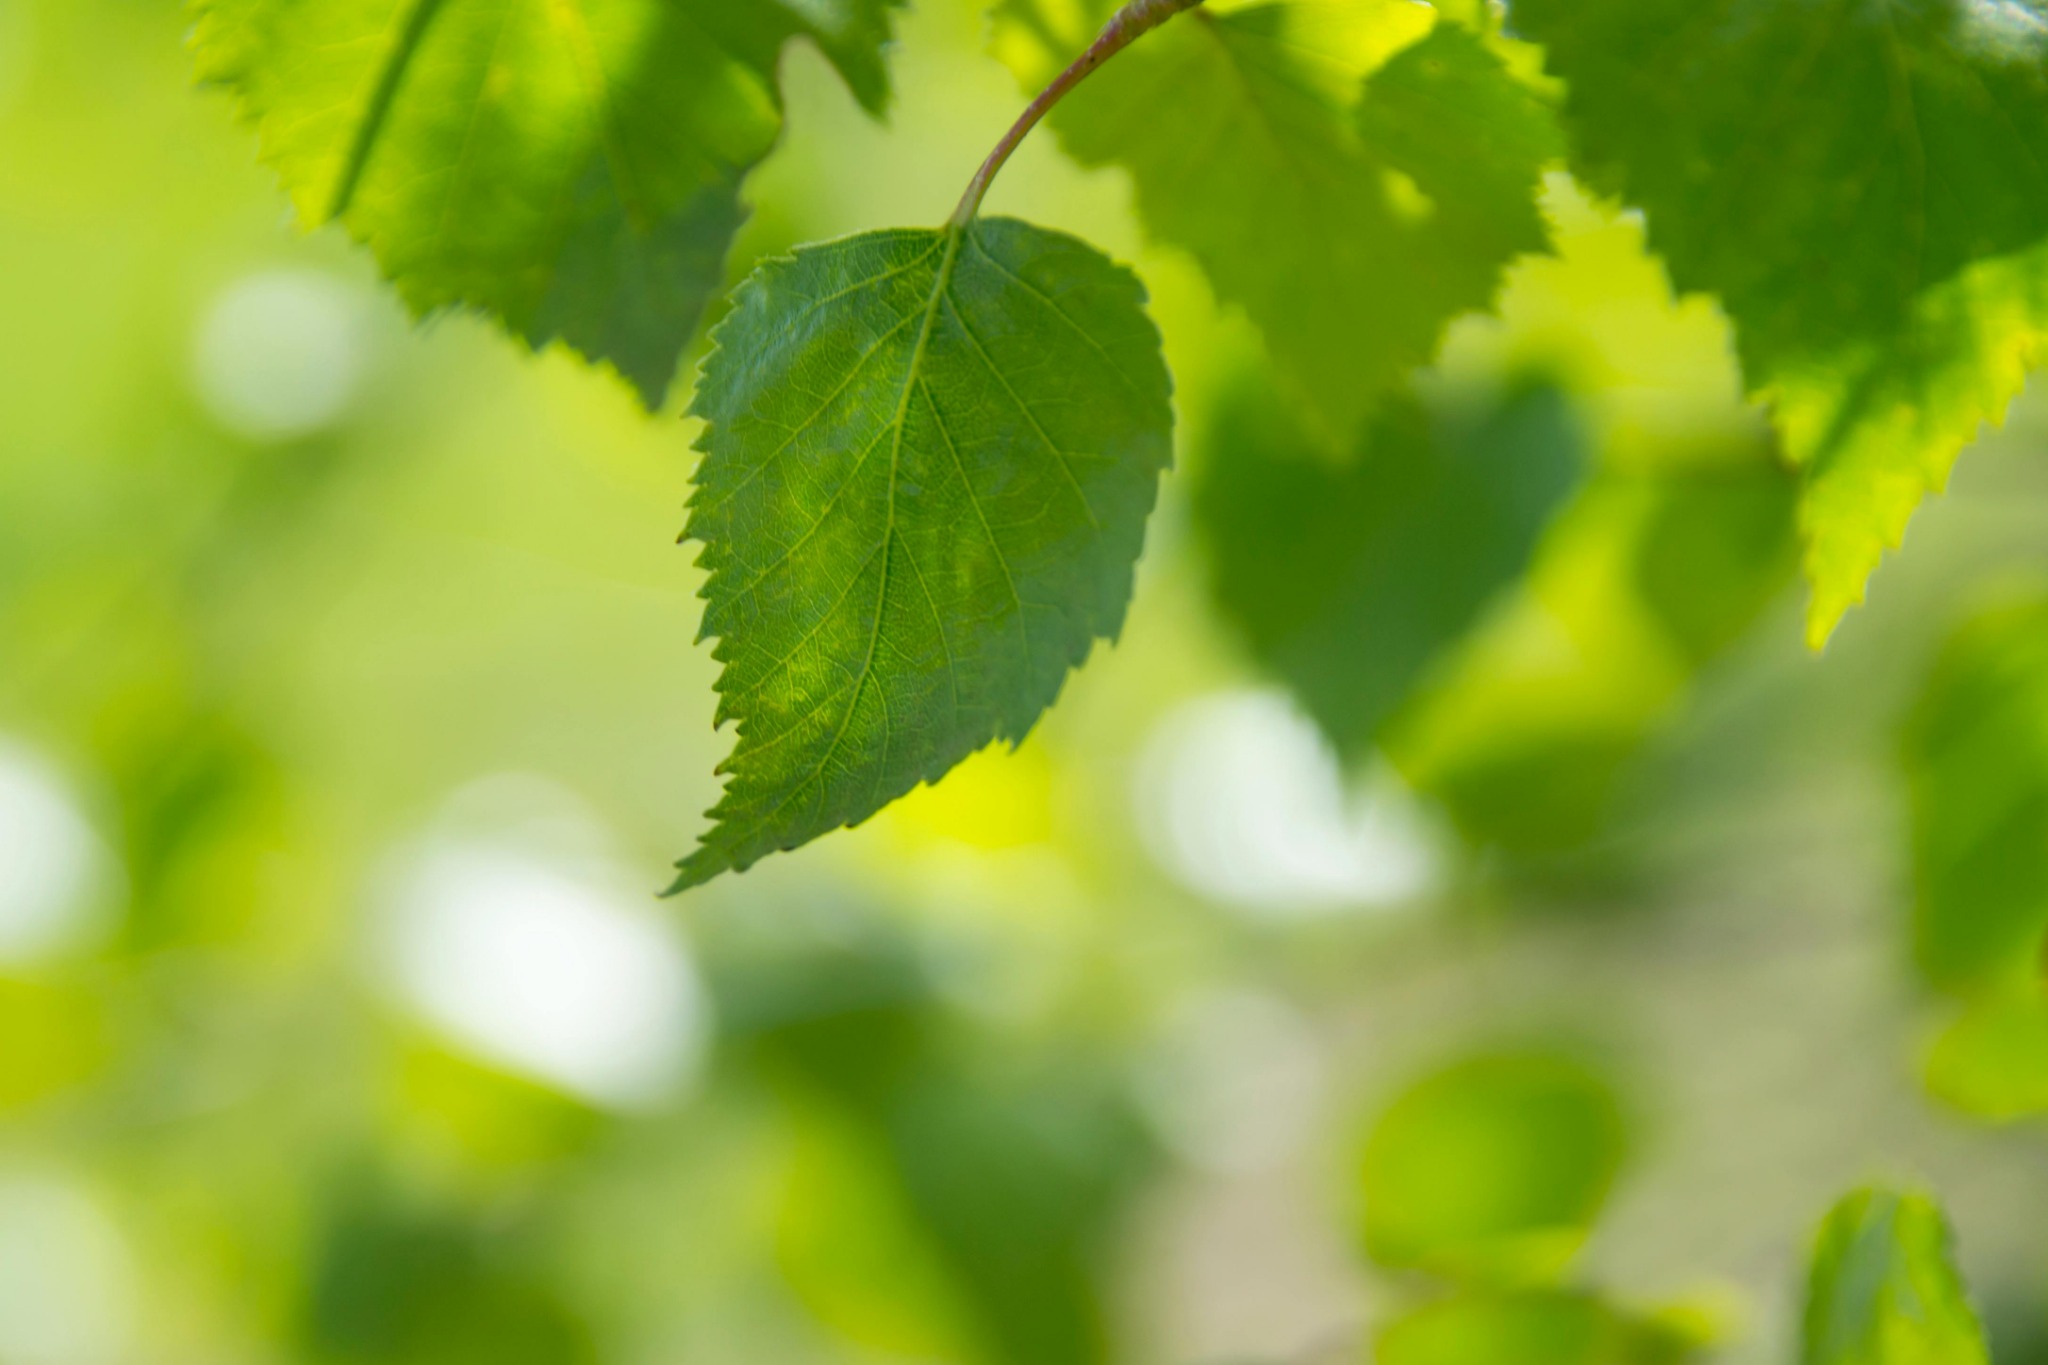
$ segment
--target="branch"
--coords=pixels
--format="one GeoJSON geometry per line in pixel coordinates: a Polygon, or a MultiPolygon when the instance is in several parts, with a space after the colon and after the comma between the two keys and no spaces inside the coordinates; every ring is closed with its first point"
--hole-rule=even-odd
{"type": "Polygon", "coordinates": [[[950,222],[956,227],[963,226],[975,218],[993,180],[1023,140],[1064,96],[1075,88],[1104,63],[1142,36],[1177,14],[1201,4],[1203,0],[1132,0],[1113,16],[1093,45],[1046,88],[1031,104],[982,165],[968,187],[950,222]]]}

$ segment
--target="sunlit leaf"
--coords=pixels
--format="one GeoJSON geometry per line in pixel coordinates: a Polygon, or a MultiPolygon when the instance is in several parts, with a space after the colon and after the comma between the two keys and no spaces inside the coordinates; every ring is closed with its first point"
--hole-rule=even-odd
{"type": "Polygon", "coordinates": [[[1543,528],[1580,471],[1584,438],[1563,394],[1545,385],[1526,386],[1486,411],[1434,416],[1411,396],[1392,397],[1373,419],[1356,455],[1342,464],[1326,459],[1267,381],[1249,373],[1226,393],[1212,419],[1193,502],[1208,543],[1218,604],[1248,640],[1257,659],[1285,681],[1346,757],[1360,755],[1440,653],[1471,626],[1490,600],[1525,569],[1543,528]]]}
{"type": "Polygon", "coordinates": [[[1362,1155],[1363,1234],[1366,1251],[1381,1264],[1476,1280],[1520,1282],[1549,1278],[1573,1257],[1601,1209],[1627,1155],[1628,1133],[1620,1103],[1608,1081],[1584,1062],[1564,1053],[1518,1051],[1474,1056],[1427,1078],[1402,1095],[1377,1123],[1362,1155]]]}
{"type": "Polygon", "coordinates": [[[202,78],[230,87],[306,225],[339,219],[367,245],[417,314],[464,307],[486,311],[537,348],[556,338],[619,369],[651,406],[660,403],[705,306],[722,281],[726,253],[742,219],[741,181],[775,144],[782,122],[774,68],[786,38],[808,33],[839,66],[864,103],[878,109],[888,93],[879,53],[896,0],[223,0],[198,0],[195,42],[202,78]]]}
{"type": "Polygon", "coordinates": [[[1949,1230],[1940,1208],[1925,1195],[1869,1188],[1847,1196],[1824,1220],[1813,1255],[1804,1318],[1802,1365],[1986,1365],[1989,1359],[1979,1324],[1955,1265],[1949,1230]]]}
{"type": "Polygon", "coordinates": [[[742,290],[706,369],[693,411],[708,422],[687,535],[705,544],[705,635],[719,637],[721,718],[739,722],[730,781],[703,846],[683,864],[679,890],[862,819],[996,739],[1020,742],[1094,644],[1119,632],[1157,483],[1171,456],[1170,384],[1139,282],[1082,242],[1010,220],[981,220],[963,229],[875,232],[812,248],[764,266],[742,290]]]}
{"type": "MultiPolygon", "coordinates": [[[[1306,401],[1308,419],[1325,439],[1345,446],[1380,392],[1402,372],[1428,360],[1452,317],[1488,305],[1510,258],[1543,248],[1546,234],[1534,200],[1540,169],[1558,150],[1550,113],[1473,33],[1447,22],[1424,35],[1429,11],[1397,0],[1287,2],[1196,11],[1119,57],[1053,111],[1051,122],[1066,149],[1084,164],[1125,166],[1134,180],[1140,214],[1153,235],[1193,253],[1224,300],[1242,307],[1262,330],[1280,375],[1306,401]]],[[[997,9],[997,52],[1034,88],[1085,46],[1111,5],[1008,0],[997,9]]]]}
{"type": "Polygon", "coordinates": [[[1774,408],[1789,453],[1809,481],[1802,513],[1814,642],[1825,640],[1925,494],[1941,487],[1958,452],[2013,399],[2048,321],[2048,267],[2034,248],[2048,235],[2048,171],[2037,151],[2048,137],[2048,70],[2041,62],[2042,29],[2031,8],[1861,0],[1517,0],[1514,27],[1547,46],[1551,70],[1569,83],[1567,114],[1577,164],[1596,186],[1642,208],[1679,289],[1715,292],[1731,313],[1749,386],[1774,408]]]}
{"type": "Polygon", "coordinates": [[[2006,1122],[2048,1112],[2048,985],[2035,978],[2002,983],[1985,989],[1941,1032],[1927,1052],[1923,1074],[1931,1095],[1980,1120],[2006,1122]]]}

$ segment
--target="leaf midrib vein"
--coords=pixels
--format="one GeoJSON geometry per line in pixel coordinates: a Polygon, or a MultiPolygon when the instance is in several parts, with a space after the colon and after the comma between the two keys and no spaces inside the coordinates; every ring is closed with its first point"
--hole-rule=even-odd
{"type": "Polygon", "coordinates": [[[985,510],[967,472],[962,458],[928,385],[920,379],[920,385],[936,426],[958,471],[964,490],[996,558],[1017,609],[1021,642],[1027,667],[1031,656],[1028,616],[1009,561],[987,518],[985,510]]]}
{"type": "Polygon", "coordinates": [[[444,0],[414,0],[382,65],[331,196],[327,216],[331,220],[347,212],[397,98],[398,90],[444,0]]]}
{"type": "MultiPolygon", "coordinates": [[[[882,561],[873,620],[865,653],[841,721],[813,769],[756,821],[758,826],[767,826],[820,778],[839,750],[859,708],[861,698],[874,675],[873,667],[886,613],[891,559],[887,549],[896,538],[896,499],[904,433],[912,389],[920,374],[942,299],[946,299],[965,227],[947,228],[946,247],[906,370],[895,412],[884,529],[880,541],[882,561]]],[[[887,771],[886,742],[876,768],[887,771]]]]}

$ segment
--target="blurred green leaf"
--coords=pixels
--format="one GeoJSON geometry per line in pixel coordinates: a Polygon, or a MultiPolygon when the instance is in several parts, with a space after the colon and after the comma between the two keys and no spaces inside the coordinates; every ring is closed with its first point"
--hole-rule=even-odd
{"type": "Polygon", "coordinates": [[[1943,648],[1906,727],[1903,758],[1911,798],[1914,881],[1914,956],[1925,980],[1966,1003],[1963,1012],[1946,1027],[1926,1057],[1926,1081],[1933,1094],[1978,1117],[1998,1122],[2048,1110],[2048,986],[2043,982],[2042,939],[2048,924],[2048,600],[2031,595],[1978,615],[1959,628],[1943,648]]]}
{"type": "Polygon", "coordinates": [[[871,934],[827,947],[794,950],[762,962],[727,962],[716,980],[739,1044],[791,1090],[803,1137],[779,1232],[786,1267],[812,1309],[869,1349],[1014,1365],[1097,1365],[1111,1358],[1109,1322],[1099,1287],[1098,1261],[1150,1156],[1112,1070],[1074,1051],[1039,1056],[989,1046],[944,1010],[900,943],[871,934]]]}
{"type": "Polygon", "coordinates": [[[1223,612],[1246,637],[1256,658],[1288,685],[1344,757],[1354,759],[1370,749],[1381,727],[1447,647],[1466,632],[1501,589],[1524,572],[1541,533],[1580,471],[1585,441],[1564,394],[1545,384],[1524,385],[1484,412],[1435,417],[1408,394],[1392,398],[1374,418],[1353,460],[1330,464],[1269,384],[1248,372],[1223,394],[1212,417],[1193,498],[1195,514],[1208,542],[1213,588],[1223,612]]]}
{"type": "Polygon", "coordinates": [[[1388,735],[1388,752],[1408,782],[1440,801],[1468,840],[1525,857],[1556,854],[1584,847],[1612,826],[1618,798],[1648,741],[1683,702],[1699,674],[1739,640],[1795,573],[1794,483],[1756,442],[1717,449],[1710,460],[1596,474],[1548,531],[1522,598],[1470,640],[1441,679],[1398,719],[1388,735]]]}
{"type": "Polygon", "coordinates": [[[1931,1198],[1915,1193],[1866,1188],[1847,1196],[1824,1219],[1813,1255],[1804,1318],[1802,1365],[1986,1365],[1989,1359],[1981,1328],[1954,1263],[1950,1232],[1942,1212],[1931,1198]]]}
{"type": "Polygon", "coordinates": [[[1965,992],[1994,978],[2033,979],[2039,975],[2038,950],[2048,918],[2048,600],[2035,597],[1985,613],[1960,628],[1943,650],[1907,725],[1903,755],[1911,796],[1915,895],[1914,956],[1927,979],[1942,989],[1965,992]]]}
{"type": "Polygon", "coordinates": [[[1985,991],[1942,1031],[1930,1048],[1925,1061],[1925,1081],[1931,1094],[1972,1116],[1992,1122],[2003,1122],[2048,1112],[2048,992],[2037,979],[1985,991]]]}
{"type": "MultiPolygon", "coordinates": [[[[1223,300],[1241,306],[1262,330],[1282,380],[1305,398],[1308,423],[1326,440],[1346,447],[1382,388],[1432,355],[1449,320],[1490,303],[1510,258],[1544,248],[1547,237],[1535,201],[1540,168],[1560,151],[1550,112],[1510,75],[1485,41],[1449,22],[1426,33],[1428,11],[1394,0],[1292,2],[1198,11],[1119,57],[1055,109],[1050,120],[1067,151],[1086,166],[1125,166],[1135,181],[1140,213],[1153,234],[1194,254],[1223,300]]],[[[996,8],[996,51],[1034,91],[1084,48],[1114,6],[1109,1],[1006,0],[996,8]]]]}
{"type": "Polygon", "coordinates": [[[651,407],[660,404],[704,307],[722,283],[726,254],[743,217],[740,182],[774,145],[782,122],[774,69],[784,40],[803,32],[816,39],[871,110],[888,94],[879,54],[896,0],[572,0],[198,0],[195,42],[201,78],[232,88],[305,225],[339,219],[367,245],[417,314],[464,306],[487,311],[536,348],[558,338],[588,357],[612,363],[651,407]]]}
{"type": "Polygon", "coordinates": [[[1159,476],[1171,460],[1170,383],[1137,279],[1082,242],[1011,220],[980,220],[960,229],[870,232],[765,265],[743,288],[708,360],[693,412],[708,421],[686,535],[705,544],[704,636],[718,636],[720,722],[737,719],[739,743],[722,770],[733,774],[700,849],[683,862],[678,891],[865,818],[998,738],[1020,743],[1096,642],[1120,631],[1159,476]]]}
{"type": "Polygon", "coordinates": [[[1377,1337],[1375,1360],[1381,1365],[1593,1365],[1676,1365],[1695,1354],[1698,1344],[1691,1334],[1674,1324],[1628,1315],[1590,1294],[1559,1290],[1460,1293],[1414,1310],[1390,1323],[1377,1337]]]}
{"type": "Polygon", "coordinates": [[[1546,1051],[1514,1051],[1474,1056],[1427,1077],[1396,1100],[1371,1132],[1362,1154],[1363,1236],[1367,1254],[1385,1267],[1414,1268],[1457,1279],[1518,1283],[1547,1280],[1565,1268],[1587,1236],[1628,1155],[1629,1137],[1620,1102],[1608,1080],[1575,1056],[1546,1051]]]}
{"type": "Polygon", "coordinates": [[[527,1262],[518,1239],[456,1212],[414,1206],[373,1176],[346,1177],[330,1194],[334,1207],[316,1251],[305,1325],[313,1359],[386,1365],[594,1365],[601,1357],[591,1332],[540,1269],[527,1262]]]}
{"type": "Polygon", "coordinates": [[[2048,80],[2040,63],[2038,23],[1946,0],[1903,6],[1884,0],[1517,0],[1514,27],[1547,47],[1551,71],[1568,81],[1567,119],[1578,165],[1595,186],[1643,209],[1678,289],[1716,292],[1732,316],[1749,387],[1772,406],[1790,456],[1807,475],[1802,520],[1813,597],[1808,628],[1817,644],[1862,596],[1865,582],[1925,494],[1941,487],[1958,452],[2018,394],[2030,356],[2048,326],[2048,271],[2037,245],[2048,235],[2048,183],[2035,150],[2048,136],[2048,80]]]}

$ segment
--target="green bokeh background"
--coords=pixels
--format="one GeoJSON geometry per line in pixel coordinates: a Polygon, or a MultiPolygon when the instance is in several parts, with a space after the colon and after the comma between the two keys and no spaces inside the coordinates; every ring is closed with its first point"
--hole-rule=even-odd
{"type": "MultiPolygon", "coordinates": [[[[222,96],[193,92],[171,0],[0,0],[0,773],[60,794],[92,838],[65,935],[31,952],[0,945],[0,1365],[270,1362],[1178,1364],[1352,1360],[1402,1315],[1469,1302],[1374,1250],[1365,1134],[1413,1079],[1465,1056],[1546,1050],[1608,1078],[1623,1161],[1543,1232],[1541,1310],[1464,1319],[1479,1340],[1529,1319],[1610,1343],[1650,1334],[1579,1293],[1685,1320],[1728,1361],[1789,1360],[1808,1230],[1839,1191],[1874,1174],[1917,1171],[1949,1201],[2002,1365],[2045,1358],[2048,1170],[2037,1128],[1985,1126],[1927,1091],[1922,1054],[1958,1009],[1916,974],[1903,729],[1943,640],[1965,615],[2048,574],[2048,411],[2030,402],[1978,450],[1823,658],[1800,647],[1787,493],[1711,302],[1673,299],[1633,220],[1552,179],[1561,259],[1518,265],[1497,318],[1461,321],[1420,390],[1445,412],[1535,371],[1569,390],[1589,434],[1588,470],[1529,575],[1427,679],[1346,801],[1211,599],[1206,540],[1187,498],[1209,405],[1258,354],[1185,257],[1145,243],[1118,173],[1075,171],[1043,137],[1019,154],[989,206],[1088,236],[1145,277],[1178,383],[1183,471],[1167,483],[1124,641],[1094,659],[1020,753],[985,755],[866,826],[670,903],[653,897],[716,795],[713,674],[680,528],[695,434],[675,411],[649,420],[620,381],[452,316],[415,328],[343,238],[297,234],[222,96]],[[392,959],[419,867],[453,848],[565,886],[684,965],[668,1049],[626,1095],[449,1028],[392,959]],[[361,376],[319,422],[268,435],[235,409],[335,366],[293,359],[309,328],[334,336],[361,376]],[[232,326],[253,281],[287,302],[232,326]],[[1252,810],[1226,848],[1187,845],[1252,810]],[[1380,895],[1369,873],[1427,867],[1380,895]]],[[[735,268],[795,242],[942,216],[1020,101],[969,0],[923,0],[903,22],[896,109],[874,124],[811,50],[786,58],[790,135],[760,175],[735,268]]],[[[1977,1112],[2030,1112],[1980,1075],[1967,1033],[1935,1046],[1937,1092],[1977,1112]]],[[[51,849],[0,821],[0,885],[51,849]]],[[[2045,1043],[2006,1033],[2011,1074],[2043,1093],[2045,1043]]],[[[1574,1170],[1573,1124],[1518,1169],[1574,1170]]],[[[489,981],[493,961],[455,951],[443,970],[489,981]]]]}

